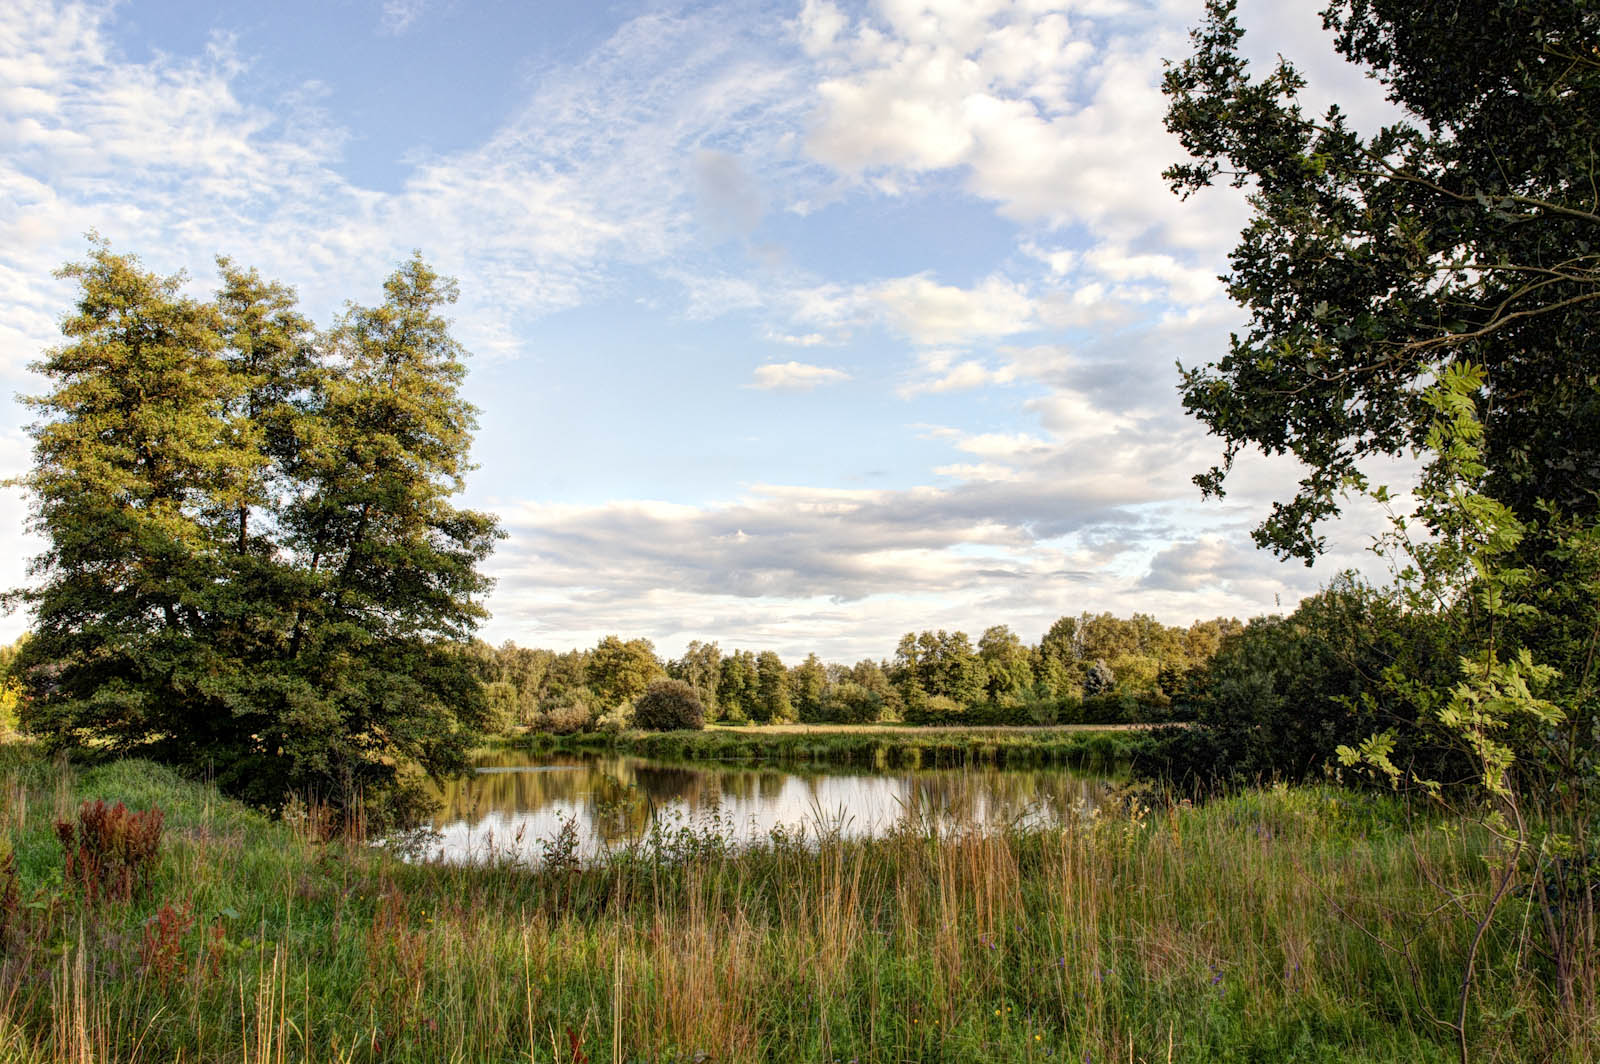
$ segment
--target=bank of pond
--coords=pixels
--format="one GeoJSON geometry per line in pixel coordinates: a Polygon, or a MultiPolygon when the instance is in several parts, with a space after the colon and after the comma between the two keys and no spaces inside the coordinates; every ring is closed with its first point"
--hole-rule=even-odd
{"type": "Polygon", "coordinates": [[[747,726],[659,732],[638,731],[577,733],[565,735],[531,732],[501,740],[496,747],[538,754],[625,754],[668,761],[759,762],[900,769],[980,767],[1023,768],[1063,767],[1108,772],[1126,763],[1145,740],[1142,730],[991,727],[987,728],[804,728],[747,726]]]}
{"type": "MultiPolygon", "coordinates": [[[[557,806],[618,816],[603,846],[559,828],[527,853],[507,849],[485,857],[406,853],[319,832],[317,810],[297,805],[275,820],[149,762],[53,763],[30,746],[0,745],[0,897],[0,1061],[502,1061],[582,1062],[828,1061],[1440,1061],[1458,1059],[1453,1035],[1432,1020],[1450,1014],[1473,928],[1433,913],[1440,882],[1465,892],[1484,885],[1491,839],[1467,823],[1414,812],[1393,797],[1323,786],[1250,791],[1197,806],[1150,804],[1100,775],[1040,769],[811,770],[804,766],[668,764],[625,755],[484,761],[470,779],[443,783],[440,828],[457,819],[557,806]],[[830,787],[890,788],[902,814],[872,830],[727,830],[730,807],[744,801],[828,804],[830,787]],[[65,859],[116,823],[128,874],[109,878],[65,859]],[[145,836],[159,808],[158,844],[142,857],[129,840],[145,836]]],[[[1514,897],[1485,932],[1474,991],[1469,1047],[1482,1059],[1587,1060],[1594,1044],[1545,1004],[1536,958],[1519,964],[1532,904],[1514,897]]]]}

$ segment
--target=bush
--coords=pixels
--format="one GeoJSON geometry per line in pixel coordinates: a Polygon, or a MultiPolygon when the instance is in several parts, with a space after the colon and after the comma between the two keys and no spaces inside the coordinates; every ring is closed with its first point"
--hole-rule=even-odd
{"type": "Polygon", "coordinates": [[[636,702],[634,708],[634,721],[636,726],[643,729],[661,731],[686,729],[697,730],[704,728],[704,708],[693,687],[685,682],[677,680],[659,680],[650,684],[645,693],[636,702]]]}
{"type": "Polygon", "coordinates": [[[559,735],[591,731],[594,725],[594,715],[588,706],[579,703],[554,708],[540,714],[534,719],[533,727],[537,730],[559,735]]]}
{"type": "Polygon", "coordinates": [[[1392,760],[1428,777],[1443,780],[1470,778],[1471,766],[1447,749],[1431,726],[1428,691],[1447,690],[1457,677],[1461,654],[1449,631],[1433,615],[1405,609],[1397,597],[1345,575],[1301,603],[1291,616],[1259,618],[1225,639],[1217,653],[1193,679],[1184,705],[1168,712],[1169,717],[1193,716],[1194,726],[1158,733],[1134,767],[1139,775],[1163,778],[1181,786],[1241,786],[1271,779],[1294,782],[1322,777],[1340,744],[1355,745],[1373,733],[1393,728],[1400,739],[1392,760]]]}

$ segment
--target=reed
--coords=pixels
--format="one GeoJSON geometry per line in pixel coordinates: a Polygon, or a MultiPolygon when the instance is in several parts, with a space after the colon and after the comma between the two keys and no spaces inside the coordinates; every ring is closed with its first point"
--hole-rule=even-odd
{"type": "MultiPolygon", "coordinates": [[[[506,857],[466,867],[407,863],[380,849],[264,818],[156,765],[123,762],[84,769],[45,764],[26,746],[0,747],[0,818],[17,854],[23,933],[9,935],[0,967],[0,1058],[9,1061],[533,1061],[537,1062],[972,1061],[1450,1060],[1454,1036],[1429,1020],[1449,1010],[1467,929],[1427,915],[1438,894],[1429,877],[1468,887],[1483,880],[1486,840],[1462,824],[1414,815],[1395,800],[1325,787],[1264,790],[1196,807],[1088,813],[1058,830],[937,834],[911,823],[874,841],[780,835],[742,852],[696,825],[651,835],[600,864],[534,869],[506,857]],[[88,903],[63,877],[49,813],[100,798],[166,814],[160,857],[145,892],[88,903]],[[142,949],[151,926],[181,927],[173,953],[142,949]],[[1420,967],[1413,969],[1389,947],[1404,940],[1420,967]]],[[[1515,899],[1494,923],[1475,1002],[1474,1049],[1486,1059],[1589,1060],[1600,1045],[1595,1019],[1559,1013],[1527,940],[1528,900],[1515,899]]]]}

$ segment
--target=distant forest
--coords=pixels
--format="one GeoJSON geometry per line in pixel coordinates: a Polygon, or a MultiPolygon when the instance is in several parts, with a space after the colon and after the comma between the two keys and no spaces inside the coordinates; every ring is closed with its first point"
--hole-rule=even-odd
{"type": "Polygon", "coordinates": [[[724,650],[715,642],[692,641],[680,658],[662,661],[649,639],[607,636],[591,649],[562,652],[474,641],[470,649],[498,726],[564,733],[625,726],[629,706],[657,679],[678,679],[694,688],[710,720],[734,723],[907,721],[911,723],[1038,724],[1166,719],[1226,637],[1244,629],[1239,620],[1220,618],[1172,628],[1143,613],[1126,619],[1088,612],[1056,620],[1036,645],[1025,644],[1007,625],[988,627],[975,643],[965,631],[907,632],[889,658],[845,664],[825,663],[814,653],[791,667],[772,651],[724,650]]]}

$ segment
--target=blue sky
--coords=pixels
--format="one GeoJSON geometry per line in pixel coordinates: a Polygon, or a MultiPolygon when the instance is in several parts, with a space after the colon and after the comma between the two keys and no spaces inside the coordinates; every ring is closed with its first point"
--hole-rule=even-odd
{"type": "MultiPolygon", "coordinates": [[[[1082,610],[1152,613],[1169,623],[1284,609],[1340,568],[1362,564],[1377,517],[1358,508],[1333,531],[1334,551],[1312,571],[1254,551],[1247,532],[1298,474],[1283,461],[1245,461],[1226,500],[1203,502],[1189,481],[1218,451],[1178,406],[1175,363],[1213,359],[1241,320],[1215,280],[1247,212],[1231,189],[1178,202],[1158,176],[1181,152],[1162,128],[1161,59],[1182,57],[1199,2],[920,0],[593,4],[383,0],[225,4],[15,0],[0,11],[0,375],[13,395],[39,390],[25,366],[50,344],[72,293],[49,271],[82,254],[90,228],[160,271],[188,270],[195,294],[210,292],[219,253],[297,287],[307,313],[327,325],[345,300],[376,301],[381,278],[414,247],[462,284],[455,331],[474,354],[467,391],[482,413],[466,503],[499,512],[510,535],[496,555],[487,639],[566,648],[612,633],[647,636],[670,655],[691,639],[839,660],[886,655],[904,630],[1008,624],[1030,642],[1057,616],[1082,610]]],[[[1387,114],[1374,88],[1330,55],[1315,6],[1244,3],[1250,54],[1294,58],[1311,77],[1310,102],[1338,99],[1370,126],[1387,114]]],[[[12,488],[0,503],[0,579],[24,580],[26,501],[12,488]]],[[[0,406],[0,474],[28,465],[25,411],[0,406]]],[[[17,614],[0,621],[6,639],[26,626],[17,614]]]]}

